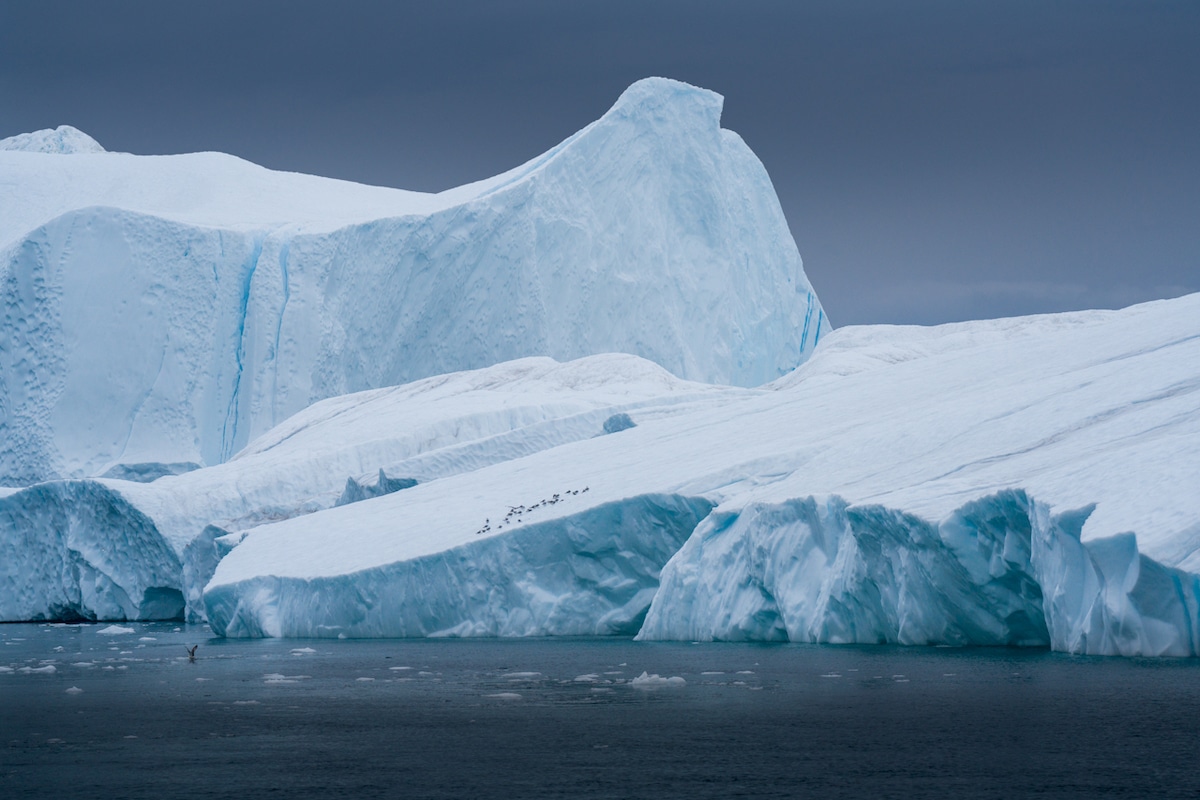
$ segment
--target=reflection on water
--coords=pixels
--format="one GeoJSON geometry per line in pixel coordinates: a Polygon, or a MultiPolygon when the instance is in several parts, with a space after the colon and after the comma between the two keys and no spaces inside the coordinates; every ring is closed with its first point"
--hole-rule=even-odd
{"type": "Polygon", "coordinates": [[[0,625],[0,797],[246,797],[279,792],[289,797],[657,797],[998,797],[1195,796],[1200,790],[1200,665],[1197,661],[1082,658],[1022,650],[638,643],[622,639],[490,640],[222,640],[202,626],[132,623],[122,626],[0,625]],[[194,663],[185,648],[199,644],[194,663]]]}

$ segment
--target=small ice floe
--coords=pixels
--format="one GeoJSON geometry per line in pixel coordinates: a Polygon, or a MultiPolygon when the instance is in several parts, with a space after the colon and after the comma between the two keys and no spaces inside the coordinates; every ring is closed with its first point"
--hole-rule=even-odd
{"type": "Polygon", "coordinates": [[[202,678],[196,678],[195,681],[198,682],[207,682],[213,680],[210,678],[206,678],[200,677],[202,678]]]}
{"type": "Polygon", "coordinates": [[[57,652],[59,653],[64,652],[65,648],[62,646],[58,646],[54,648],[53,647],[53,652],[57,652]]]}
{"type": "Polygon", "coordinates": [[[310,647],[305,647],[303,648],[295,648],[290,651],[291,655],[296,656],[301,656],[314,654],[318,651],[310,647]]]}
{"type": "Polygon", "coordinates": [[[179,627],[175,627],[174,629],[173,627],[173,632],[180,632],[183,630],[179,627]]]}
{"type": "Polygon", "coordinates": [[[68,694],[74,695],[79,694],[83,692],[83,690],[75,686],[73,686],[64,691],[68,694]]]}
{"type": "Polygon", "coordinates": [[[577,676],[574,678],[574,682],[581,683],[599,683],[602,679],[599,674],[594,673],[590,673],[577,676]]]}
{"type": "Polygon", "coordinates": [[[122,635],[135,633],[135,629],[116,625],[110,625],[95,632],[99,635],[122,635]]]}
{"type": "Polygon", "coordinates": [[[42,667],[22,667],[17,671],[23,674],[54,674],[58,671],[54,665],[50,664],[42,667]]]}
{"type": "Polygon", "coordinates": [[[841,674],[834,672],[826,673],[821,675],[820,677],[825,678],[841,678],[842,676],[841,674]]]}
{"type": "Polygon", "coordinates": [[[540,677],[543,673],[531,671],[526,671],[522,672],[516,672],[506,673],[506,677],[510,679],[517,679],[526,680],[540,677]]]}
{"type": "Polygon", "coordinates": [[[127,740],[133,740],[139,738],[135,735],[127,735],[123,737],[123,738],[127,740]]]}
{"type": "Polygon", "coordinates": [[[521,700],[522,696],[519,694],[514,692],[500,692],[486,695],[486,697],[507,701],[512,701],[521,700]]]}
{"type": "Polygon", "coordinates": [[[152,642],[157,641],[156,637],[144,636],[139,638],[138,642],[152,642]]]}
{"type": "Polygon", "coordinates": [[[0,674],[12,673],[15,671],[12,667],[6,666],[0,666],[0,674]]]}
{"type": "Polygon", "coordinates": [[[706,676],[710,676],[721,675],[726,674],[722,671],[703,671],[700,675],[706,676]]]}
{"type": "Polygon", "coordinates": [[[419,671],[417,676],[426,677],[434,677],[435,673],[428,671],[419,671]]]}
{"type": "Polygon", "coordinates": [[[754,671],[750,670],[742,670],[737,672],[737,674],[744,675],[750,675],[755,674],[754,671]]]}
{"type": "Polygon", "coordinates": [[[372,682],[376,679],[372,677],[357,677],[356,680],[358,682],[372,682]]]}
{"type": "Polygon", "coordinates": [[[404,671],[413,669],[409,666],[396,666],[392,667],[389,667],[389,670],[394,671],[404,671]]]}
{"type": "Polygon", "coordinates": [[[301,680],[308,679],[312,676],[304,675],[296,675],[290,676],[279,673],[270,673],[264,675],[264,683],[269,685],[290,684],[298,683],[301,680]]]}
{"type": "Polygon", "coordinates": [[[686,686],[686,680],[680,676],[664,677],[657,674],[648,674],[645,670],[641,675],[632,679],[630,685],[635,688],[640,689],[674,688],[686,686]]]}
{"type": "Polygon", "coordinates": [[[236,700],[238,701],[233,701],[232,705],[238,706],[259,705],[261,701],[253,700],[236,700]]]}

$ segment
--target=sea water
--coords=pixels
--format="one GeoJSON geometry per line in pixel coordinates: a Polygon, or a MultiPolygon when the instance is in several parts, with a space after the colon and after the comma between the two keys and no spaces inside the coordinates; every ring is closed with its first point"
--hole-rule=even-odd
{"type": "Polygon", "coordinates": [[[223,640],[203,626],[132,623],[125,625],[0,625],[0,796],[7,798],[161,798],[332,797],[478,798],[981,797],[1195,797],[1200,791],[1200,661],[1084,658],[1023,649],[660,643],[639,643],[624,639],[456,640],[223,640]]]}

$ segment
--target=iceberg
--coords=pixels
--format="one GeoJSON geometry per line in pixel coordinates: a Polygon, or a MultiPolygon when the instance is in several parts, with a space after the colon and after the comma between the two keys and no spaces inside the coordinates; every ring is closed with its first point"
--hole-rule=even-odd
{"type": "Polygon", "coordinates": [[[613,608],[579,600],[599,585],[634,580],[640,610],[621,594],[620,631],[644,614],[639,638],[1029,645],[1088,654],[1198,655],[1197,565],[1200,553],[1200,449],[1200,294],[1111,312],[1097,311],[917,328],[878,326],[835,330],[806,364],[764,390],[735,393],[684,412],[645,418],[619,433],[584,438],[416,485],[401,492],[256,528],[218,565],[203,595],[211,625],[224,635],[517,635],[596,630],[613,608]],[[595,558],[594,541],[654,555],[635,580],[621,559],[595,558]],[[663,546],[707,506],[711,508],[675,553],[663,546]],[[564,606],[588,618],[544,623],[564,606]]]}
{"type": "Polygon", "coordinates": [[[36,132],[0,142],[0,275],[0,485],[23,486],[55,478],[167,474],[180,465],[221,465],[262,434],[318,400],[532,356],[568,360],[612,351],[648,357],[684,379],[751,387],[779,377],[806,359],[830,325],[813,291],[764,167],[737,135],[720,127],[721,96],[676,81],[649,78],[632,85],[604,116],[543,155],[500,176],[433,195],[267,170],[219,152],[150,157],[107,152],[74,128],[36,132]]]}

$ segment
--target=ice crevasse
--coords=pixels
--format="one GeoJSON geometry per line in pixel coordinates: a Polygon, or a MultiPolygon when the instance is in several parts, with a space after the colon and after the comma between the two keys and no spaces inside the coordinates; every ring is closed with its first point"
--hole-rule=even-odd
{"type": "Polygon", "coordinates": [[[645,356],[684,379],[751,387],[778,377],[806,359],[829,325],[807,278],[766,170],[738,135],[720,127],[721,96],[676,81],[649,78],[632,85],[600,119],[532,161],[491,179],[430,195],[268,170],[219,152],[150,157],[106,152],[82,132],[63,128],[0,141],[0,305],[0,485],[21,486],[49,479],[158,474],[225,462],[256,437],[317,400],[536,355],[564,361],[609,351],[645,356]]]}

